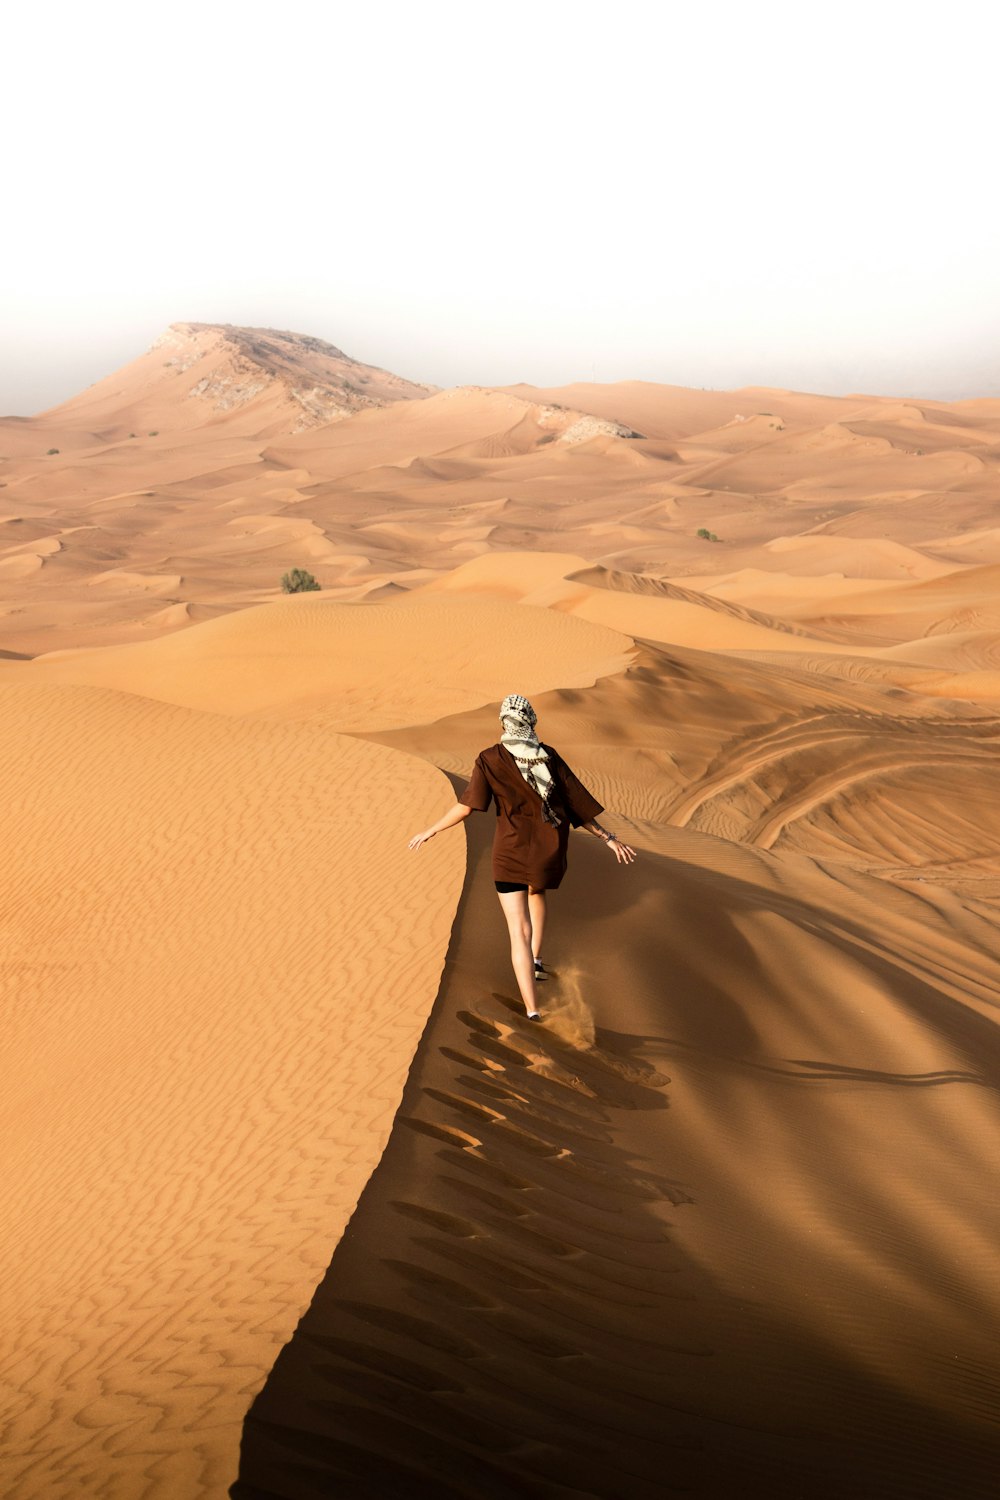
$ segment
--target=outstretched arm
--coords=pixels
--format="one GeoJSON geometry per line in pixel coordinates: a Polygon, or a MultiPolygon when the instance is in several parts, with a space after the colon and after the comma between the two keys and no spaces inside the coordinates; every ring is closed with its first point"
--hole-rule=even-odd
{"type": "Polygon", "coordinates": [[[619,862],[628,864],[634,861],[636,857],[634,850],[600,825],[595,819],[579,825],[586,831],[598,837],[608,844],[619,862]]]}
{"type": "Polygon", "coordinates": [[[411,850],[417,849],[424,843],[440,832],[455,826],[466,819],[472,813],[473,809],[461,803],[456,803],[432,826],[410,839],[408,846],[411,850]]]}

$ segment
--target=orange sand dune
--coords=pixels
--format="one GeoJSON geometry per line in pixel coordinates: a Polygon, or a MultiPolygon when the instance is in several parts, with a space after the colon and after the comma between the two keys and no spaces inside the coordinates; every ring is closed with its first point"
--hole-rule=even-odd
{"type": "Polygon", "coordinates": [[[512,677],[533,693],[557,683],[583,686],[623,667],[631,657],[632,641],[616,632],[557,613],[482,600],[475,602],[441,599],[346,605],[312,594],[213,619],[172,635],[118,647],[51,653],[9,674],[17,680],[107,686],[184,706],[240,715],[319,714],[329,728],[380,728],[424,719],[431,697],[436,712],[452,712],[503,696],[512,677]]]}
{"type": "Polygon", "coordinates": [[[458,561],[492,552],[571,552],[593,565],[663,578],[726,576],[761,568],[805,576],[910,578],[993,558],[975,539],[993,530],[1000,427],[991,403],[942,403],[863,396],[836,398],[782,391],[702,392],[638,382],[547,390],[466,388],[435,393],[355,362],[318,340],[266,330],[178,324],[141,358],[40,419],[8,419],[0,437],[0,513],[13,526],[46,526],[60,542],[59,556],[10,559],[0,530],[0,601],[10,638],[22,652],[144,639],[147,618],[177,603],[231,610],[275,597],[284,571],[309,566],[325,589],[356,598],[449,575],[458,561]],[[89,577],[112,567],[144,575],[180,575],[173,597],[140,599],[126,588],[87,591],[89,577]]]}
{"type": "Polygon", "coordinates": [[[939,538],[930,543],[937,557],[945,559],[953,565],[964,563],[980,564],[1000,562],[1000,528],[989,527],[979,530],[974,530],[955,537],[939,538]]]}
{"type": "MultiPolygon", "coordinates": [[[[738,608],[719,607],[719,602],[691,591],[650,582],[652,587],[615,587],[632,575],[586,569],[581,558],[563,554],[487,554],[459,565],[449,577],[425,585],[420,594],[486,594],[504,598],[519,598],[521,602],[603,624],[622,633],[680,645],[694,644],[731,650],[780,649],[788,632],[780,623],[738,608]]],[[[808,636],[809,649],[840,654],[842,647],[808,636]]]]}
{"type": "MultiPolygon", "coordinates": [[[[722,574],[682,574],[683,586],[706,594],[719,601],[753,607],[785,619],[802,609],[817,609],[820,602],[831,609],[841,600],[872,592],[872,578],[848,577],[835,572],[811,574],[789,572],[759,566],[722,574]]],[[[801,553],[793,559],[798,563],[801,553]]]]}
{"type": "MultiPolygon", "coordinates": [[[[583,690],[550,692],[535,699],[552,743],[578,747],[600,800],[638,823],[690,828],[761,848],[807,852],[900,878],[929,877],[988,900],[1000,895],[1000,811],[997,752],[1000,730],[995,705],[945,707],[932,696],[941,673],[914,671],[919,693],[901,694],[894,677],[823,678],[813,670],[796,671],[784,655],[774,665],[754,656],[737,658],[645,643],[628,669],[583,690]],[[901,822],[900,810],[911,799],[914,817],[901,822]]],[[[452,774],[465,772],[478,749],[496,735],[494,705],[431,724],[378,732],[379,742],[418,753],[452,774]]]]}
{"type": "Polygon", "coordinates": [[[836,398],[760,388],[747,388],[736,391],[708,391],[636,381],[607,384],[579,383],[557,388],[538,388],[528,385],[514,385],[505,389],[530,401],[559,402],[599,416],[625,422],[650,435],[675,440],[719,428],[741,416],[750,418],[766,407],[765,415],[782,420],[795,415],[812,422],[832,419],[835,413],[860,410],[865,398],[836,398]]]}
{"type": "MultiPolygon", "coordinates": [[[[882,676],[900,686],[920,688],[923,679],[910,669],[926,666],[945,670],[949,675],[927,674],[927,691],[936,696],[976,697],[982,685],[984,698],[993,699],[996,691],[969,670],[991,667],[1000,660],[1000,638],[987,605],[979,612],[962,603],[951,628],[957,631],[960,623],[981,624],[991,628],[925,640],[926,627],[918,617],[909,633],[905,628],[909,615],[904,605],[898,616],[886,612],[900,645],[887,645],[883,616],[858,607],[859,623],[852,622],[848,600],[870,598],[869,594],[836,591],[836,610],[813,617],[805,588],[799,583],[793,608],[787,593],[780,606],[784,619],[669,583],[605,569],[581,569],[573,556],[490,554],[462,563],[448,578],[427,584],[420,594],[487,594],[574,616],[644,640],[772,658],[778,653],[796,653],[805,669],[823,671],[822,657],[835,659],[837,671],[846,651],[882,664],[882,676]],[[893,675],[890,665],[899,661],[903,671],[893,675]]],[[[966,592],[958,575],[948,574],[938,588],[918,597],[961,601],[966,592]]],[[[886,599],[910,598],[899,585],[886,599]]],[[[985,575],[978,587],[985,593],[993,580],[985,575]]],[[[934,629],[948,628],[935,611],[934,629]]]]}
{"type": "Polygon", "coordinates": [[[948,914],[899,891],[877,937],[870,912],[884,903],[880,882],[832,877],[808,860],[782,861],[692,834],[631,827],[642,858],[633,871],[609,872],[604,849],[575,849],[573,883],[560,900],[541,1030],[518,1017],[490,886],[484,828],[472,829],[472,865],[438,1003],[416,1058],[390,1142],[310,1308],[249,1412],[233,1500],[262,1495],[626,1495],[652,1500],[668,1490],[711,1498],[739,1492],[793,1496],[990,1494],[998,1455],[993,1327],[998,1311],[993,1246],[999,1222],[987,1182],[996,1127],[995,927],[979,922],[957,945],[948,914]]]}
{"type": "Polygon", "coordinates": [[[938,665],[962,672],[971,667],[991,666],[995,662],[1000,610],[995,599],[1000,566],[989,565],[978,568],[968,568],[913,582],[885,585],[828,600],[803,598],[785,606],[785,614],[808,630],[837,634],[845,642],[863,642],[862,653],[875,642],[881,657],[938,665]]]}
{"type": "Polygon", "coordinates": [[[554,446],[557,460],[578,443],[600,434],[601,426],[595,422],[592,429],[580,426],[584,413],[525,401],[519,397],[481,388],[459,388],[439,393],[423,401],[365,415],[340,432],[304,433],[269,450],[276,460],[303,462],[311,471],[326,478],[339,478],[358,470],[371,468],[375,462],[406,468],[417,462],[419,477],[438,476],[438,463],[448,461],[448,477],[468,477],[470,471],[460,465],[463,459],[491,461],[532,453],[540,446],[554,446]],[[426,463],[431,456],[437,461],[431,468],[426,463]]]}
{"type": "Polygon", "coordinates": [[[977,568],[954,569],[914,581],[906,585],[888,590],[876,588],[853,596],[845,611],[853,614],[874,613],[881,607],[894,613],[921,614],[962,607],[973,601],[995,597],[1000,574],[1000,565],[987,565],[977,568]]]}
{"type": "Polygon", "coordinates": [[[5,1439],[0,1489],[13,1500],[169,1500],[420,1499],[659,1500],[662,1495],[988,1500],[1000,1460],[994,1141],[997,1134],[1000,856],[1000,622],[996,602],[1000,404],[768,391],[702,392],[648,383],[430,392],[299,334],[177,324],[150,352],[50,414],[0,421],[0,691],[8,837],[3,911],[7,1026],[5,1439]],[[490,816],[410,854],[405,841],[449,806],[512,689],[532,696],[543,739],[563,752],[640,855],[630,869],[580,832],[546,932],[541,1026],[523,1020],[489,868],[490,816]],[[286,599],[279,580],[292,566],[311,569],[322,590],[286,599]]]}
{"type": "Polygon", "coordinates": [[[919,579],[942,576],[955,569],[955,565],[926,556],[918,550],[887,539],[871,540],[865,547],[859,547],[856,540],[837,536],[805,536],[775,538],[760,549],[763,563],[765,556],[781,569],[802,577],[826,576],[843,570],[844,576],[858,577],[919,579]]]}
{"type": "Polygon", "coordinates": [[[0,684],[5,800],[4,916],[6,1041],[4,1239],[16,1272],[6,1280],[2,1363],[8,1399],[0,1487],[8,1497],[221,1495],[232,1474],[242,1410],[304,1307],[386,1139],[408,1064],[433,997],[461,876],[461,848],[440,843],[426,853],[431,883],[387,904],[381,898],[410,819],[429,819],[448,791],[443,777],[413,759],[327,733],[202,714],[114,691],[39,683],[28,665],[0,684]]]}

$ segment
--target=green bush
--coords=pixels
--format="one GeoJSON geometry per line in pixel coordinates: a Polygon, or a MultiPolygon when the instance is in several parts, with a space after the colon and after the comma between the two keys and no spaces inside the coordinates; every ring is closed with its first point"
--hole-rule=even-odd
{"type": "Polygon", "coordinates": [[[153,430],[148,433],[149,437],[158,436],[158,430],[153,430]]]}
{"type": "Polygon", "coordinates": [[[698,528],[696,535],[701,539],[716,543],[720,540],[717,535],[706,528],[698,528]]]}
{"type": "Polygon", "coordinates": [[[288,594],[300,592],[321,590],[321,586],[312,574],[302,568],[294,568],[282,576],[281,583],[282,591],[288,594]]]}
{"type": "Polygon", "coordinates": [[[60,449],[56,448],[50,448],[47,452],[47,456],[51,456],[59,454],[60,449]]]}

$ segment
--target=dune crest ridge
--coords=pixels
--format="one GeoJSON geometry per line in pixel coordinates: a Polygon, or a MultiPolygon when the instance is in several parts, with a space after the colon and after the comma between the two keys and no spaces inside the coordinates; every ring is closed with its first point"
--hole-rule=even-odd
{"type": "Polygon", "coordinates": [[[600,847],[576,849],[543,1006],[552,1024],[532,1027],[514,1001],[489,878],[488,830],[472,829],[473,860],[438,1002],[416,1057],[392,1137],[314,1300],[247,1416],[234,1500],[260,1496],[529,1494],[658,1497],[667,1489],[712,1498],[743,1488],[784,1497],[860,1492],[919,1497],[989,1495],[998,1454],[993,1201],[981,1191],[998,1122],[995,920],[973,921],[957,945],[949,913],[899,891],[877,937],[870,916],[883,902],[880,882],[742,848],[697,833],[628,823],[642,854],[631,889],[615,883],[600,847]]]}
{"type": "Polygon", "coordinates": [[[435,596],[366,604],[341,603],[313,593],[208,620],[168,637],[123,645],[49,653],[34,659],[21,675],[39,681],[107,685],[187,706],[240,715],[317,716],[327,727],[380,729],[434,717],[505,696],[513,679],[535,693],[557,683],[583,687],[624,667],[634,648],[632,640],[619,632],[545,610],[483,599],[473,601],[435,596]],[[419,637],[425,670],[414,676],[414,649],[406,638],[419,637]]]}

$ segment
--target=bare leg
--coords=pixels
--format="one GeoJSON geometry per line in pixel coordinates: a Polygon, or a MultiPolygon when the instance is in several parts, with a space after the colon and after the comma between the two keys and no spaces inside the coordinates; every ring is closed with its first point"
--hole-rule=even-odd
{"type": "Polygon", "coordinates": [[[533,957],[537,959],[541,954],[546,918],[546,894],[544,889],[529,887],[528,896],[528,903],[531,927],[531,944],[533,957]]]}
{"type": "Polygon", "coordinates": [[[528,1015],[537,1015],[538,1010],[531,943],[532,931],[528,905],[528,894],[524,890],[497,894],[508,925],[510,939],[512,964],[522,998],[528,1015]]]}

